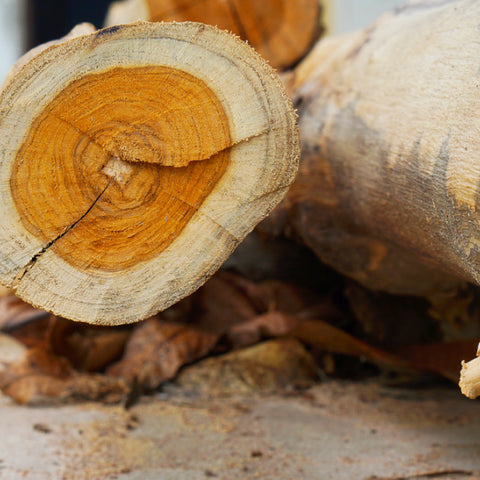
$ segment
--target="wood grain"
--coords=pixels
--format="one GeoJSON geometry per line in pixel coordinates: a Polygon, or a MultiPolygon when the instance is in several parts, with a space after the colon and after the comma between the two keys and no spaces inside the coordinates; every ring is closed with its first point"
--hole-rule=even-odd
{"type": "Polygon", "coordinates": [[[373,25],[363,31],[322,41],[299,66],[291,79],[290,90],[299,113],[302,144],[302,161],[297,179],[281,209],[276,212],[275,223],[295,232],[325,262],[368,287],[400,294],[427,295],[433,291],[449,289],[463,280],[480,284],[480,220],[478,214],[480,175],[479,161],[480,151],[476,133],[479,129],[480,87],[479,76],[480,37],[477,20],[480,14],[479,2],[451,1],[419,2],[384,15],[373,25]]]}
{"type": "Polygon", "coordinates": [[[212,190],[227,168],[231,143],[228,120],[219,101],[205,83],[179,70],[159,66],[123,69],[117,68],[98,74],[87,75],[73,82],[51,101],[35,120],[15,159],[11,179],[12,196],[23,223],[29,232],[47,243],[56,238],[51,250],[76,268],[118,271],[153,258],[167,248],[180,233],[212,190]]]}
{"type": "Polygon", "coordinates": [[[320,2],[316,0],[265,0],[261,1],[251,0],[126,0],[112,5],[106,21],[107,25],[126,23],[136,20],[161,21],[192,21],[206,23],[231,32],[249,42],[273,67],[283,69],[293,65],[303,57],[318,37],[320,32],[319,20],[320,14],[320,2]]]}
{"type": "Polygon", "coordinates": [[[129,323],[151,316],[192,292],[213,274],[243,238],[279,202],[293,180],[298,165],[299,145],[296,115],[278,77],[259,55],[236,37],[212,27],[194,23],[160,24],[142,22],[126,26],[117,26],[87,34],[73,35],[28,55],[13,70],[0,95],[0,133],[4,140],[0,145],[0,281],[30,303],[70,319],[105,324],[129,323]]]}

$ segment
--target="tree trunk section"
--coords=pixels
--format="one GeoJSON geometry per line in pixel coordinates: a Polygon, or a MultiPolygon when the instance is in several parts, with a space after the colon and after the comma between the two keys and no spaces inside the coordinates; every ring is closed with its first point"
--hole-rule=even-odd
{"type": "Polygon", "coordinates": [[[479,2],[466,0],[416,3],[383,16],[370,29],[345,36],[321,41],[289,79],[289,87],[298,110],[302,149],[302,161],[297,179],[283,204],[263,227],[273,230],[288,229],[314,250],[323,261],[367,286],[396,293],[424,295],[437,288],[448,288],[460,279],[480,284],[480,222],[478,211],[480,196],[480,147],[477,134],[480,130],[480,62],[479,2]]]}
{"type": "Polygon", "coordinates": [[[206,23],[231,32],[247,41],[275,68],[284,69],[293,65],[303,58],[320,35],[320,0],[314,0],[202,0],[126,0],[112,4],[107,16],[106,26],[127,23],[138,20],[157,21],[192,21],[206,23]]]}
{"type": "Polygon", "coordinates": [[[213,274],[252,228],[279,202],[293,180],[297,168],[299,151],[296,115],[277,75],[252,49],[231,34],[197,23],[167,24],[139,23],[126,26],[115,26],[92,33],[75,32],[70,38],[39,49],[15,66],[0,95],[0,133],[3,139],[0,149],[0,281],[30,303],[70,319],[110,325],[136,321],[150,316],[191,293],[213,274]]]}

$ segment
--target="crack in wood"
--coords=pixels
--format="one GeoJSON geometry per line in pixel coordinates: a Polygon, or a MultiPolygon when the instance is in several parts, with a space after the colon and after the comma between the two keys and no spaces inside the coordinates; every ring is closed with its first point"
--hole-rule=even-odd
{"type": "Polygon", "coordinates": [[[291,184],[286,184],[275,188],[275,189],[261,194],[252,199],[241,204],[242,208],[244,206],[250,205],[263,199],[267,197],[275,194],[281,191],[282,190],[286,190],[290,188],[291,184]]]}
{"type": "MultiPolygon", "coordinates": [[[[118,152],[116,153],[110,151],[104,146],[95,141],[91,136],[64,118],[52,113],[55,118],[72,128],[82,135],[102,151],[113,157],[115,157],[125,162],[132,164],[140,164],[145,163],[151,165],[158,165],[165,166],[160,163],[141,161],[142,160],[135,161],[126,158],[118,152]]],[[[212,153],[208,157],[200,158],[190,161],[189,163],[196,161],[206,161],[219,154],[241,144],[246,143],[255,138],[266,134],[275,129],[270,125],[267,126],[256,133],[250,135],[235,142],[231,142],[231,144],[212,153]]],[[[177,166],[175,165],[166,165],[166,167],[177,168],[182,168],[188,165],[177,166]]]]}
{"type": "Polygon", "coordinates": [[[105,187],[100,193],[89,208],[85,212],[80,218],[70,225],[66,227],[64,231],[56,237],[47,243],[40,251],[36,253],[17,275],[13,282],[11,288],[15,290],[18,287],[22,280],[28,272],[41,257],[59,240],[64,237],[78,225],[93,209],[111,184],[111,180],[110,179],[105,187]]]}
{"type": "Polygon", "coordinates": [[[206,213],[201,210],[199,206],[193,205],[185,200],[174,195],[170,192],[170,197],[182,203],[195,210],[197,214],[201,215],[206,218],[212,223],[218,227],[234,240],[238,244],[242,241],[227,229],[226,227],[218,222],[206,213]]]}

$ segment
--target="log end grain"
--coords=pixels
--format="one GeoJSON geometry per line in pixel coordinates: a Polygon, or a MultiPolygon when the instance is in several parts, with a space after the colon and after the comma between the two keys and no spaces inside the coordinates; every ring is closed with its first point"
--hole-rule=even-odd
{"type": "Polygon", "coordinates": [[[0,282],[15,288],[18,295],[33,304],[67,318],[101,324],[119,324],[140,320],[162,310],[199,287],[221,264],[250,230],[279,202],[293,180],[298,163],[299,143],[295,112],[273,70],[251,48],[228,33],[197,23],[163,24],[141,23],[108,28],[51,45],[22,64],[0,94],[0,131],[5,140],[0,153],[0,202],[2,206],[0,234],[0,282]]]}
{"type": "Polygon", "coordinates": [[[107,14],[106,25],[115,25],[138,20],[159,21],[195,21],[217,26],[218,28],[232,32],[248,42],[253,47],[276,68],[283,69],[294,65],[306,54],[321,33],[320,20],[321,7],[319,0],[264,0],[260,2],[255,0],[204,0],[200,2],[189,0],[125,0],[113,4],[107,14]]]}

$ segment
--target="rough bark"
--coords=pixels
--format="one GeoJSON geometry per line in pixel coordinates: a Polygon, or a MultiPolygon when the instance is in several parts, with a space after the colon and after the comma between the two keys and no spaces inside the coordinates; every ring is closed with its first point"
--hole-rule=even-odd
{"type": "Polygon", "coordinates": [[[306,54],[320,34],[320,4],[319,0],[211,0],[126,0],[112,4],[106,19],[106,26],[127,23],[138,20],[155,21],[195,21],[213,25],[232,32],[250,43],[273,67],[283,69],[296,63],[306,54]]]}
{"type": "Polygon", "coordinates": [[[273,230],[289,229],[314,250],[321,259],[343,273],[372,288],[403,294],[425,294],[432,290],[449,287],[460,279],[480,284],[480,220],[478,215],[480,175],[480,147],[476,137],[480,127],[479,65],[480,37],[478,23],[480,3],[470,0],[415,3],[384,16],[368,29],[345,36],[321,41],[289,79],[289,87],[298,110],[302,149],[302,159],[298,176],[286,199],[264,227],[273,230]]]}
{"type": "Polygon", "coordinates": [[[70,319],[105,324],[127,323],[145,318],[179,300],[200,286],[223,262],[239,242],[279,202],[294,178],[298,161],[298,132],[294,110],[273,70],[251,48],[228,33],[196,23],[168,24],[140,23],[76,35],[38,50],[21,61],[7,80],[0,95],[0,246],[0,281],[30,303],[70,319]]]}

